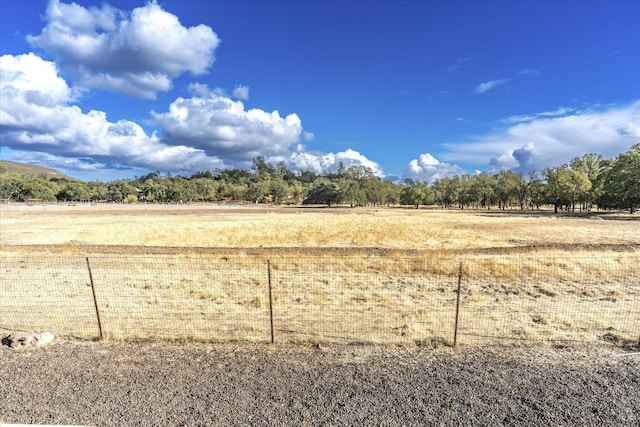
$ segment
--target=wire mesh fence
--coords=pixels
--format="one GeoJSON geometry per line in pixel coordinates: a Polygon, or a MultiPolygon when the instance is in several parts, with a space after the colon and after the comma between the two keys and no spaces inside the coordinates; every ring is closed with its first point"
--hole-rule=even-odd
{"type": "Polygon", "coordinates": [[[640,338],[640,253],[610,253],[595,257],[524,257],[520,256],[478,257],[463,259],[392,256],[283,256],[279,257],[195,255],[114,256],[73,256],[13,255],[0,258],[0,330],[50,331],[59,335],[87,339],[102,338],[123,339],[162,338],[201,341],[384,343],[450,344],[481,343],[510,340],[537,341],[567,340],[584,341],[637,342],[640,338]]]}
{"type": "Polygon", "coordinates": [[[605,254],[597,257],[528,257],[479,258],[465,261],[462,287],[460,331],[466,342],[484,342],[508,339],[513,340],[564,340],[581,341],[604,340],[612,342],[638,342],[640,338],[640,275],[638,254],[605,254]]]}

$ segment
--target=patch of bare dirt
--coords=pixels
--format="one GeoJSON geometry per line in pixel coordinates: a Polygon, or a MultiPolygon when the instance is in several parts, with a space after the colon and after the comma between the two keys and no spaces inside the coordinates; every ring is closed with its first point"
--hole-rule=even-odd
{"type": "Polygon", "coordinates": [[[61,341],[42,348],[17,351],[4,346],[0,350],[0,423],[75,424],[99,426],[306,425],[596,425],[600,426],[635,425],[640,424],[640,397],[637,387],[640,382],[640,359],[616,347],[466,347],[456,348],[352,346],[319,347],[221,344],[133,343],[101,343],[61,341]]]}

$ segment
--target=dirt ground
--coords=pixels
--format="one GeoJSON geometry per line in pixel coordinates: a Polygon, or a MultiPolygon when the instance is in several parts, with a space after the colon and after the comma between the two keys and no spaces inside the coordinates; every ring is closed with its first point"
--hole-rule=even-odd
{"type": "Polygon", "coordinates": [[[3,345],[0,350],[0,423],[62,424],[103,426],[306,425],[448,425],[607,426],[636,425],[640,424],[640,356],[632,354],[637,349],[608,346],[530,347],[521,346],[436,348],[411,346],[281,346],[238,344],[186,344],[152,342],[104,343],[72,341],[55,341],[46,347],[16,350],[3,345]]]}

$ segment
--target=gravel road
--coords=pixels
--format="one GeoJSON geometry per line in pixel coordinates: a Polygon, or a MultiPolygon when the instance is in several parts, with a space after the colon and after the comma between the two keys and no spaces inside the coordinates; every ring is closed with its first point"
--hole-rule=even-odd
{"type": "Polygon", "coordinates": [[[349,346],[325,347],[239,344],[113,343],[103,343],[57,340],[45,347],[13,350],[6,346],[0,347],[0,422],[108,426],[294,425],[548,425],[627,426],[640,424],[640,355],[616,356],[630,351],[608,346],[528,347],[522,346],[437,348],[419,347],[349,346]]]}

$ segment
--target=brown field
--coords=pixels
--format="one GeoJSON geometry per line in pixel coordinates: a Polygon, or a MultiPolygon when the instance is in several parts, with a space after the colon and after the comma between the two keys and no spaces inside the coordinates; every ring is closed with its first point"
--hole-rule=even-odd
{"type": "Polygon", "coordinates": [[[4,274],[0,280],[0,329],[54,330],[58,333],[88,338],[96,336],[95,315],[87,271],[90,265],[106,337],[118,338],[183,336],[193,340],[269,340],[269,304],[266,262],[270,260],[276,339],[282,341],[417,342],[452,342],[457,288],[459,277],[462,283],[459,340],[465,343],[499,340],[603,340],[637,342],[640,326],[640,218],[623,213],[555,214],[547,211],[448,211],[419,209],[371,209],[197,205],[96,205],[0,206],[0,266],[4,274]]]}
{"type": "Polygon", "coordinates": [[[527,247],[546,245],[573,246],[577,251],[592,245],[640,245],[640,217],[621,213],[603,213],[554,215],[548,211],[481,211],[390,209],[310,208],[290,207],[268,208],[247,206],[191,205],[112,205],[107,204],[70,206],[62,205],[28,206],[15,205],[0,206],[0,245],[15,250],[14,245],[130,245],[191,248],[196,247],[250,248],[263,247],[330,247],[353,248],[369,247],[406,250],[458,250],[527,247]]]}

